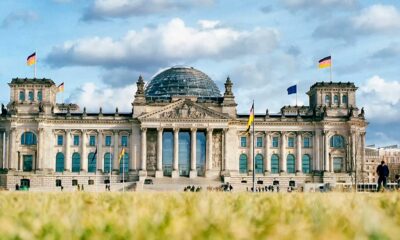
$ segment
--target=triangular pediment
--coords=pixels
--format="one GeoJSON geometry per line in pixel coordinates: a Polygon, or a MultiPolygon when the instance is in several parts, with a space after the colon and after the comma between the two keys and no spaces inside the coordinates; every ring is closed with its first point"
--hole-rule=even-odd
{"type": "Polygon", "coordinates": [[[231,119],[227,115],[206,107],[194,102],[189,99],[181,99],[162,108],[156,111],[144,114],[141,116],[139,116],[139,120],[157,119],[162,120],[181,119],[179,120],[192,119],[196,120],[213,119],[231,119]]]}

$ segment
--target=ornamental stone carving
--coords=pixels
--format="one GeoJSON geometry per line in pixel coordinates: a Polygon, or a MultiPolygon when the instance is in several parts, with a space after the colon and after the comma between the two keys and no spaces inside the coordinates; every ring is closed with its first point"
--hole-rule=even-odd
{"type": "Polygon", "coordinates": [[[193,119],[206,118],[207,116],[208,115],[204,112],[200,111],[194,107],[192,106],[188,106],[187,104],[183,104],[180,108],[177,108],[171,111],[162,113],[160,115],[161,118],[171,118],[175,119],[180,118],[188,118],[193,119]]]}

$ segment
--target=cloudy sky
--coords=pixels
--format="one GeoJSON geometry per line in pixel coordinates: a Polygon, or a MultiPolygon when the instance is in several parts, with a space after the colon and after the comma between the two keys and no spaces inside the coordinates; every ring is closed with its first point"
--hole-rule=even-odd
{"type": "Polygon", "coordinates": [[[226,77],[230,76],[233,81],[239,112],[246,113],[253,98],[256,103],[256,112],[264,113],[267,107],[270,112],[278,112],[281,106],[295,104],[295,97],[286,95],[286,88],[298,83],[300,105],[308,105],[306,92],[315,81],[329,81],[329,69],[318,70],[316,66],[319,59],[332,54],[333,64],[332,72],[334,81],[355,82],[358,87],[357,106],[365,108],[367,118],[370,123],[367,134],[367,143],[381,146],[400,143],[400,27],[400,3],[396,1],[316,0],[286,0],[278,1],[242,0],[9,0],[1,0],[0,8],[0,102],[5,103],[9,102],[9,90],[6,84],[14,77],[33,77],[33,68],[26,66],[26,57],[36,50],[38,59],[37,77],[51,78],[58,84],[65,81],[65,94],[58,97],[58,101],[74,102],[96,112],[100,105],[107,110],[118,108],[128,112],[135,92],[135,82],[140,74],[148,81],[160,70],[175,65],[189,65],[201,70],[210,76],[222,90],[226,77]]]}

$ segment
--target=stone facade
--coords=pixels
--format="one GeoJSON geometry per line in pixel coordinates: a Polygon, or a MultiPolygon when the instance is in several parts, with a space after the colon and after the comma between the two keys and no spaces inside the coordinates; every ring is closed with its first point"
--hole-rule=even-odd
{"type": "Polygon", "coordinates": [[[365,165],[361,172],[362,172],[364,177],[362,180],[363,182],[376,183],[378,179],[378,175],[376,174],[376,170],[381,161],[385,161],[389,168],[390,173],[389,178],[389,182],[395,182],[395,175],[400,174],[400,148],[396,145],[392,146],[380,147],[379,148],[371,146],[366,147],[365,165]]]}
{"type": "Polygon", "coordinates": [[[9,85],[11,89],[10,102],[2,110],[0,121],[0,166],[2,170],[0,185],[10,190],[23,179],[29,179],[31,187],[56,185],[56,179],[61,179],[64,186],[72,185],[72,179],[79,179],[80,184],[87,184],[93,177],[99,182],[108,181],[112,175],[111,181],[120,181],[122,177],[122,165],[118,159],[123,148],[125,150],[128,169],[124,174],[125,180],[135,181],[148,177],[180,178],[182,174],[180,160],[187,152],[182,152],[183,147],[189,149],[189,174],[184,177],[197,178],[218,179],[235,184],[250,183],[255,159],[256,180],[268,185],[278,182],[284,187],[290,184],[300,184],[308,182],[323,182],[328,183],[351,182],[356,171],[364,167],[366,122],[363,109],[358,109],[355,96],[356,88],[353,83],[329,83],[319,82],[313,85],[307,93],[310,100],[309,106],[284,106],[279,113],[272,114],[267,110],[262,114],[255,114],[255,135],[246,133],[248,114],[237,114],[232,81],[228,78],[225,84],[225,93],[218,97],[209,97],[182,95],[166,97],[154,97],[146,95],[144,80],[140,76],[131,113],[120,113],[117,108],[114,113],[103,113],[101,107],[98,113],[87,113],[85,108],[81,111],[77,105],[56,104],[55,99],[57,88],[51,79],[13,79],[9,85]],[[168,157],[163,155],[163,141],[166,131],[173,140],[171,151],[171,176],[164,176],[163,162],[168,157]],[[203,137],[205,142],[205,152],[198,151],[199,137],[203,137]],[[179,141],[183,138],[181,133],[187,133],[189,145],[179,141]],[[107,153],[113,158],[111,174],[107,170],[110,163],[107,153]],[[199,169],[205,169],[205,174],[201,175],[199,169]],[[204,157],[204,163],[198,161],[204,157]]]}

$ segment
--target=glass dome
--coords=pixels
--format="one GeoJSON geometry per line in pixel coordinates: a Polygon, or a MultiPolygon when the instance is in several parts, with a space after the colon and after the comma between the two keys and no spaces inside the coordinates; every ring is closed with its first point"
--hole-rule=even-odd
{"type": "Polygon", "coordinates": [[[163,71],[155,76],[150,82],[146,88],[145,93],[146,97],[161,97],[184,96],[212,97],[211,98],[217,97],[221,97],[221,93],[215,83],[204,73],[198,70],[191,67],[180,67],[173,67],[163,71]]]}

